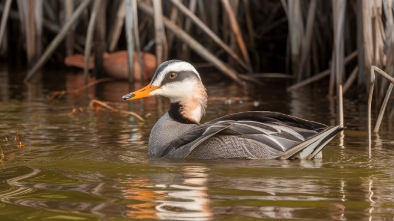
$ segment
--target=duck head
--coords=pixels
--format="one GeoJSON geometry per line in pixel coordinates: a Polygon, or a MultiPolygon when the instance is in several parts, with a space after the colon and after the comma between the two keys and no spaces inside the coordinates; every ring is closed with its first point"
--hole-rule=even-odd
{"type": "Polygon", "coordinates": [[[122,97],[125,100],[133,100],[151,96],[155,96],[160,95],[169,98],[171,103],[169,114],[174,119],[186,123],[194,123],[199,124],[200,119],[204,115],[207,101],[207,97],[206,90],[201,81],[200,76],[195,68],[190,63],[178,60],[169,60],[159,65],[150,83],[142,89],[132,92],[122,97]]]}

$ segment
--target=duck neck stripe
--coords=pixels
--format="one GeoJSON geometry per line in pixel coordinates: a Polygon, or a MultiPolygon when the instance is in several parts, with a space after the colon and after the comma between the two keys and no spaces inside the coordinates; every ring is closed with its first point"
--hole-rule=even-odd
{"type": "Polygon", "coordinates": [[[199,123],[192,119],[186,117],[182,114],[183,108],[183,106],[178,102],[174,103],[171,103],[170,108],[168,112],[170,117],[174,120],[181,123],[190,124],[199,124],[199,123]]]}

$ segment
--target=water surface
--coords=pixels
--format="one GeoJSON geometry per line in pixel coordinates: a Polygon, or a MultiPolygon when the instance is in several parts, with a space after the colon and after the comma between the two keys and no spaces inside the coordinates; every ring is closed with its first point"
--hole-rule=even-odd
{"type": "MultiPolygon", "coordinates": [[[[2,67],[0,71],[0,143],[2,158],[0,165],[0,220],[7,220],[233,220],[268,220],[273,218],[283,220],[394,220],[394,146],[393,121],[386,116],[380,134],[374,137],[373,157],[369,158],[367,154],[366,106],[361,102],[345,99],[346,130],[331,141],[323,151],[323,159],[311,161],[295,160],[290,161],[272,160],[175,160],[152,158],[147,155],[147,143],[150,130],[159,117],[165,112],[168,105],[168,100],[151,98],[133,103],[121,101],[120,97],[130,91],[126,82],[104,82],[85,92],[66,95],[59,99],[47,99],[48,94],[52,91],[83,87],[83,78],[79,75],[51,70],[46,71],[42,78],[33,84],[25,85],[21,83],[21,73],[2,67]],[[88,102],[94,98],[110,102],[113,107],[138,113],[145,118],[144,123],[132,116],[89,107],[88,102]]],[[[278,111],[331,125],[336,123],[336,101],[326,97],[326,90],[317,88],[304,89],[289,93],[285,91],[285,81],[269,81],[263,86],[244,88],[234,84],[206,81],[209,96],[208,109],[204,121],[235,112],[254,110],[278,111]]]]}

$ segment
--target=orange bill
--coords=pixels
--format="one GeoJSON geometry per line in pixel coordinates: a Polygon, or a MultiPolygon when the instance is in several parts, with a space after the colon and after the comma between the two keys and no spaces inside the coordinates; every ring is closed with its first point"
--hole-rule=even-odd
{"type": "Polygon", "coordinates": [[[142,98],[151,96],[150,93],[159,88],[161,87],[159,86],[152,86],[150,82],[148,85],[143,88],[139,90],[135,91],[123,96],[122,99],[127,100],[133,100],[142,98]]]}

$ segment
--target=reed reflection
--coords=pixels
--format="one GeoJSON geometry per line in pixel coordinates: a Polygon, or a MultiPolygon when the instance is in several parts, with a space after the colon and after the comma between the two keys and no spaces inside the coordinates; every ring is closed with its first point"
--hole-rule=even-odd
{"type": "Polygon", "coordinates": [[[208,174],[205,172],[209,169],[203,166],[196,165],[194,166],[186,166],[182,168],[182,174],[155,174],[149,177],[144,177],[129,179],[122,182],[122,184],[126,185],[127,189],[122,191],[125,198],[140,201],[139,203],[127,205],[128,209],[126,216],[139,219],[152,219],[175,220],[211,220],[212,216],[212,212],[209,208],[210,200],[208,199],[207,188],[208,174]]]}

